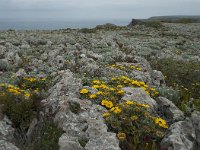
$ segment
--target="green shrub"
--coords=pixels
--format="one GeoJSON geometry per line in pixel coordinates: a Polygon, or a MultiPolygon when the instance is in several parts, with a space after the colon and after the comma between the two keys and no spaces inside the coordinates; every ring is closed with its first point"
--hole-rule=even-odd
{"type": "Polygon", "coordinates": [[[38,124],[33,133],[27,147],[28,147],[28,150],[59,150],[59,148],[58,143],[59,139],[63,133],[63,130],[57,127],[57,126],[53,121],[52,119],[49,119],[49,117],[45,116],[44,120],[38,124]]]}
{"type": "Polygon", "coordinates": [[[193,19],[187,18],[183,18],[179,20],[178,19],[177,23],[181,23],[186,24],[194,22],[191,20],[193,19]]]}
{"type": "Polygon", "coordinates": [[[146,21],[141,24],[145,25],[146,27],[159,28],[163,27],[162,23],[158,21],[146,21]]]}
{"type": "Polygon", "coordinates": [[[96,30],[95,29],[83,28],[79,30],[79,32],[84,33],[96,33],[96,30]]]}
{"type": "Polygon", "coordinates": [[[193,99],[194,108],[198,111],[200,111],[200,99],[195,99],[194,101],[193,99]]]}
{"type": "MultiPolygon", "coordinates": [[[[91,88],[84,88],[80,90],[80,93],[83,98],[91,99],[94,103],[104,106],[108,111],[102,114],[107,124],[110,131],[117,133],[117,136],[120,141],[120,147],[124,150],[147,149],[156,149],[156,147],[159,147],[159,143],[165,132],[168,127],[166,121],[158,116],[153,116],[149,111],[150,106],[148,104],[144,104],[138,103],[133,100],[122,100],[122,96],[126,93],[121,89],[124,87],[139,87],[144,89],[150,96],[154,97],[159,93],[155,89],[150,87],[143,82],[132,79],[126,76],[122,76],[118,77],[114,77],[103,81],[97,79],[93,79],[89,84],[89,80],[85,80],[86,84],[91,88]],[[94,93],[89,90],[93,88],[96,92],[94,93]],[[154,139],[156,142],[155,144],[154,139]]],[[[142,69],[138,66],[125,66],[113,64],[114,65],[108,65],[105,67],[117,68],[121,70],[128,72],[131,70],[135,70],[142,71],[142,69]]]]}
{"type": "Polygon", "coordinates": [[[174,103],[174,104],[178,105],[179,103],[180,98],[180,94],[178,90],[174,90],[174,89],[169,87],[166,87],[162,88],[157,88],[157,90],[159,93],[159,95],[168,99],[174,103]]]}
{"type": "Polygon", "coordinates": [[[58,150],[58,142],[59,138],[63,132],[57,125],[53,123],[53,120],[46,116],[43,118],[39,115],[43,108],[41,102],[44,97],[43,92],[47,89],[49,84],[45,78],[37,78],[33,76],[31,77],[19,77],[19,80],[17,81],[17,85],[13,85],[5,83],[0,83],[0,106],[1,104],[3,109],[2,111],[11,121],[15,130],[15,135],[14,133],[15,141],[17,146],[23,149],[34,150],[58,150]],[[26,134],[29,128],[31,123],[37,117],[38,123],[34,128],[32,134],[28,138],[26,134]]]}
{"type": "Polygon", "coordinates": [[[200,77],[199,79],[200,71],[200,62],[194,61],[175,60],[171,58],[167,58],[165,59],[161,59],[157,61],[153,60],[150,60],[151,66],[154,68],[152,69],[160,70],[166,77],[166,82],[168,86],[170,86],[175,87],[175,86],[180,88],[181,86],[186,89],[191,93],[191,97],[196,98],[198,99],[200,96],[200,77]]]}
{"type": "Polygon", "coordinates": [[[11,68],[7,61],[3,60],[0,59],[0,71],[9,71],[11,68]]]}
{"type": "Polygon", "coordinates": [[[0,104],[4,105],[3,106],[3,113],[7,115],[8,117],[12,122],[14,126],[14,127],[19,128],[23,130],[27,130],[28,126],[29,128],[30,123],[32,120],[36,115],[34,112],[35,107],[34,109],[33,100],[31,99],[27,100],[27,99],[22,98],[17,101],[17,100],[13,95],[9,94],[5,96],[0,96],[0,104]]]}

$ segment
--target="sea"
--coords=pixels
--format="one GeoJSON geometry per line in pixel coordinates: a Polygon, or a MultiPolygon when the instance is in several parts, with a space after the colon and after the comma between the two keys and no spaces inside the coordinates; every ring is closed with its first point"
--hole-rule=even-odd
{"type": "Polygon", "coordinates": [[[0,19],[0,30],[8,30],[12,29],[17,30],[48,30],[65,29],[70,28],[74,29],[87,28],[92,28],[98,25],[106,24],[107,23],[111,23],[116,25],[123,26],[128,25],[131,20],[127,19],[111,20],[113,19],[107,20],[14,20],[4,19],[0,19]]]}

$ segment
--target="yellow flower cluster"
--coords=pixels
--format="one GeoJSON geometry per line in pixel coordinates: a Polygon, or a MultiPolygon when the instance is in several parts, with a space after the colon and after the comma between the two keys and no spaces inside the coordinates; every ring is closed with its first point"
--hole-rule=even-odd
{"type": "MultiPolygon", "coordinates": [[[[148,134],[155,131],[158,126],[162,127],[163,128],[167,128],[167,126],[166,121],[161,118],[156,118],[150,115],[150,114],[147,109],[151,107],[147,104],[144,104],[140,103],[130,100],[124,101],[126,102],[121,102],[122,96],[126,93],[123,91],[123,87],[139,87],[143,89],[149,94],[153,96],[157,95],[158,93],[155,88],[150,87],[144,82],[131,79],[129,77],[125,76],[122,76],[118,77],[114,77],[106,82],[104,82],[100,80],[96,80],[96,79],[92,81],[90,88],[84,88],[80,90],[81,95],[92,100],[97,103],[100,104],[105,107],[108,111],[102,114],[105,119],[110,125],[113,129],[120,128],[121,133],[119,130],[117,136],[119,140],[125,140],[127,135],[130,136],[129,133],[131,131],[126,129],[131,127],[133,131],[136,130],[141,127],[141,129],[146,127],[147,128],[145,132],[149,131],[148,134]],[[88,90],[93,87],[93,90],[88,90]],[[134,126],[137,124],[139,127],[134,126]]],[[[119,65],[119,68],[123,69],[123,65],[121,68],[119,65]]],[[[134,69],[134,65],[130,68],[134,69]]]]}
{"type": "Polygon", "coordinates": [[[110,116],[110,113],[108,112],[104,113],[103,112],[103,117],[107,117],[110,116]]]}
{"type": "Polygon", "coordinates": [[[106,106],[108,108],[112,108],[113,106],[113,105],[112,101],[104,100],[102,100],[101,104],[102,106],[106,106]]]}
{"type": "Polygon", "coordinates": [[[139,87],[145,90],[147,94],[149,94],[154,97],[155,96],[159,94],[155,89],[156,88],[151,88],[146,84],[144,83],[146,82],[141,81],[133,80],[128,77],[124,76],[120,76],[122,77],[115,77],[111,79],[113,82],[117,82],[118,83],[117,87],[121,88],[124,86],[122,85],[127,86],[139,87]]]}
{"type": "Polygon", "coordinates": [[[110,111],[115,113],[116,114],[123,112],[122,111],[122,109],[117,106],[112,108],[111,107],[110,111]]]}
{"type": "Polygon", "coordinates": [[[143,104],[132,101],[128,100],[125,102],[125,105],[135,105],[140,107],[149,108],[151,107],[147,104],[143,104]]]}
{"type": "Polygon", "coordinates": [[[28,91],[23,90],[18,87],[14,86],[10,84],[1,83],[0,86],[4,88],[6,91],[5,92],[1,92],[1,96],[5,96],[6,94],[6,92],[8,92],[14,95],[19,96],[23,95],[24,97],[28,99],[31,95],[28,91]]]}
{"type": "Polygon", "coordinates": [[[43,77],[39,79],[35,77],[24,77],[23,79],[30,82],[35,82],[41,80],[41,81],[45,81],[47,79],[43,77]]]}
{"type": "Polygon", "coordinates": [[[130,65],[128,66],[124,65],[112,64],[110,65],[105,65],[108,67],[113,68],[117,68],[121,70],[131,71],[132,69],[140,71],[142,70],[142,68],[138,66],[130,65]]]}
{"type": "Polygon", "coordinates": [[[33,77],[24,77],[23,79],[28,81],[33,82],[37,81],[37,78],[33,77]]]}

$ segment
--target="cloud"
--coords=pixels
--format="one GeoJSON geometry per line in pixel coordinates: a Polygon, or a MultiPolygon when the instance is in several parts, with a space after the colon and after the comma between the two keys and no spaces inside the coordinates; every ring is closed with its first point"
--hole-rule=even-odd
{"type": "Polygon", "coordinates": [[[31,18],[29,17],[36,18],[78,18],[76,19],[85,18],[134,18],[132,17],[140,18],[144,18],[156,15],[200,15],[200,10],[198,6],[200,6],[200,0],[170,0],[166,1],[158,0],[101,0],[0,0],[1,5],[0,6],[0,18],[31,18]]]}

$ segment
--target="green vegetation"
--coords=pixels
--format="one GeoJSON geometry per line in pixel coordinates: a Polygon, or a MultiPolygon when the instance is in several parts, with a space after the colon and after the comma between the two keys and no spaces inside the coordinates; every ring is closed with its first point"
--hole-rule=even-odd
{"type": "MultiPolygon", "coordinates": [[[[200,76],[199,78],[200,72],[200,62],[190,61],[179,60],[175,60],[171,58],[166,58],[168,59],[163,59],[156,61],[154,60],[150,61],[153,68],[154,69],[162,71],[162,72],[166,77],[166,84],[179,92],[175,94],[171,94],[169,98],[169,94],[165,94],[165,96],[174,102],[181,110],[185,110],[185,105],[187,105],[191,99],[191,98],[200,99],[200,76]]],[[[159,91],[163,94],[164,94],[164,91],[159,91]]]]}
{"type": "Polygon", "coordinates": [[[28,143],[28,150],[59,150],[59,148],[58,143],[59,139],[63,133],[62,129],[58,128],[56,124],[52,122],[54,121],[50,119],[44,119],[44,121],[42,121],[34,131],[31,138],[30,143],[28,143]]]}
{"type": "Polygon", "coordinates": [[[3,107],[2,112],[3,113],[8,116],[8,118],[13,122],[13,126],[16,130],[15,136],[16,140],[16,143],[20,148],[30,150],[58,150],[58,141],[63,131],[55,125],[51,119],[46,119],[46,115],[43,119],[45,120],[40,121],[40,117],[39,115],[43,108],[41,101],[45,97],[44,93],[48,88],[49,83],[48,79],[44,77],[39,78],[32,76],[33,77],[26,76],[28,77],[20,77],[15,81],[16,85],[12,85],[7,83],[0,83],[0,103],[3,107]],[[26,134],[29,129],[31,122],[36,118],[39,122],[31,135],[31,144],[29,138],[26,134]]]}
{"type": "Polygon", "coordinates": [[[95,29],[83,28],[79,30],[79,32],[84,33],[96,33],[96,30],[95,29]]]}
{"type": "Polygon", "coordinates": [[[163,26],[161,22],[159,21],[146,21],[141,24],[147,26],[145,27],[150,27],[158,29],[158,28],[162,28],[163,26]]]}
{"type": "MultiPolygon", "coordinates": [[[[122,75],[123,76],[115,76],[110,79],[104,80],[94,78],[89,84],[89,80],[85,80],[86,83],[83,85],[87,85],[91,88],[84,88],[80,90],[80,93],[83,98],[86,98],[97,104],[101,105],[107,109],[102,115],[105,119],[109,130],[116,133],[118,138],[120,141],[120,147],[124,150],[135,150],[139,149],[143,150],[148,149],[154,149],[154,150],[159,148],[159,143],[164,135],[166,128],[168,128],[166,121],[158,116],[155,116],[149,112],[150,106],[146,104],[139,103],[134,101],[134,99],[122,100],[122,98],[125,93],[122,88],[125,87],[139,87],[145,90],[150,96],[155,97],[159,94],[155,88],[151,88],[142,81],[138,81],[122,75]],[[95,92],[89,91],[91,89],[97,90],[95,92]]],[[[131,65],[131,66],[112,64],[105,67],[114,68],[128,72],[132,70],[143,71],[139,66],[135,66],[131,65]]]]}
{"type": "Polygon", "coordinates": [[[193,19],[187,18],[183,18],[175,22],[178,23],[182,23],[186,24],[194,22],[191,20],[193,19]]]}
{"type": "Polygon", "coordinates": [[[4,60],[0,60],[0,71],[9,71],[11,68],[9,64],[5,61],[4,60]]]}

